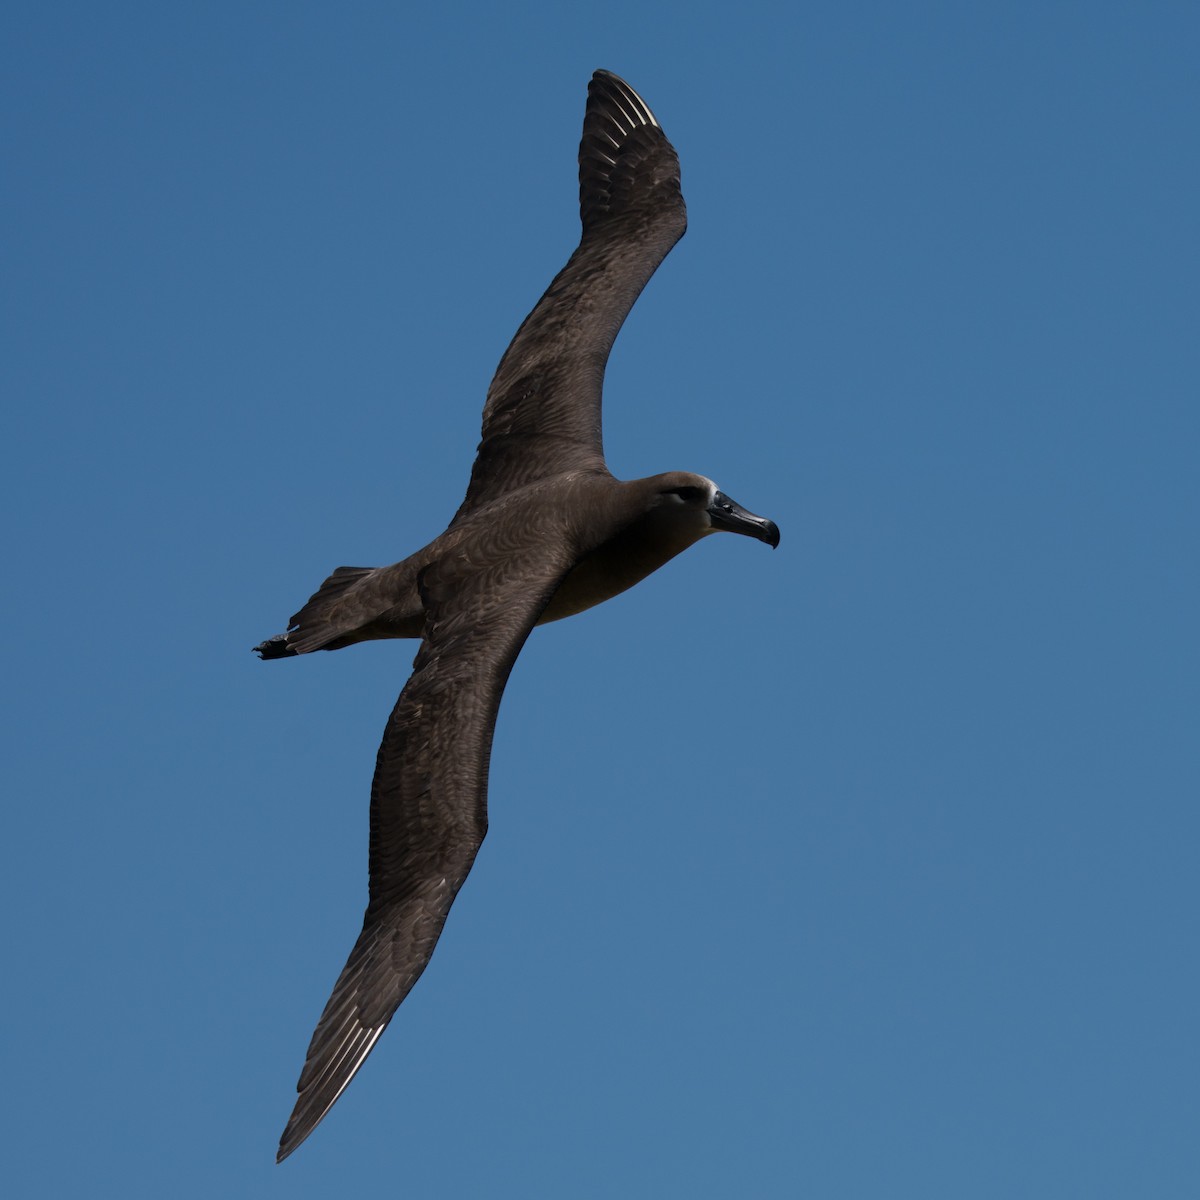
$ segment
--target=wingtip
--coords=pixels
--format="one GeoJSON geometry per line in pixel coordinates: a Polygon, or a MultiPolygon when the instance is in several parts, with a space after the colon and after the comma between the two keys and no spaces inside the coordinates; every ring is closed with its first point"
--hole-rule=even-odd
{"type": "Polygon", "coordinates": [[[628,214],[631,210],[654,211],[677,216],[681,235],[684,224],[678,158],[646,101],[623,79],[609,71],[597,70],[590,79],[579,152],[580,214],[584,235],[615,217],[628,214]]]}
{"type": "Polygon", "coordinates": [[[281,1135],[275,1159],[276,1164],[280,1164],[286,1159],[303,1143],[319,1122],[310,1123],[306,1128],[302,1128],[294,1110],[281,1135]]]}
{"type": "Polygon", "coordinates": [[[294,1153],[315,1129],[317,1124],[313,1124],[298,1133],[294,1127],[296,1123],[290,1120],[282,1134],[275,1158],[276,1165],[281,1163],[294,1153]]]}
{"type": "MultiPolygon", "coordinates": [[[[280,1147],[275,1153],[275,1165],[282,1163],[285,1158],[299,1150],[313,1130],[317,1128],[329,1109],[325,1109],[316,1121],[300,1121],[294,1111],[280,1136],[280,1147]]],[[[300,1108],[299,1103],[296,1108],[300,1108]]]]}
{"type": "MultiPolygon", "coordinates": [[[[387,1026],[391,1014],[377,1026],[364,1026],[356,1018],[340,1019],[331,1027],[329,1021],[331,1012],[340,1017],[344,1015],[347,1003],[354,998],[345,991],[346,980],[356,980],[354,952],[338,982],[315,1031],[297,1087],[297,1100],[281,1137],[276,1159],[278,1164],[298,1148],[323,1121],[361,1067],[387,1026]]],[[[391,1011],[400,1004],[398,999],[391,1011]]]]}
{"type": "Polygon", "coordinates": [[[634,124],[650,125],[656,128],[661,128],[649,105],[631,85],[617,74],[605,69],[596,69],[589,84],[589,97],[596,96],[617,104],[626,117],[634,124]]]}

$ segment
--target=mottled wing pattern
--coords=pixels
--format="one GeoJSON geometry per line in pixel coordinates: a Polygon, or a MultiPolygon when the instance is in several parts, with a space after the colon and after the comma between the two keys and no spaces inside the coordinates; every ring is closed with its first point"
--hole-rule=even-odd
{"type": "Polygon", "coordinates": [[[590,82],[579,157],[582,236],[579,246],[519,329],[501,361],[489,389],[483,416],[482,436],[466,497],[455,521],[501,495],[536,479],[573,469],[604,470],[601,406],[603,377],[612,342],[641,291],[686,227],[686,211],[681,192],[678,157],[645,102],[619,77],[599,70],[590,82]]]}
{"type": "Polygon", "coordinates": [[[315,1030],[297,1087],[298,1100],[280,1142],[278,1161],[286,1157],[312,1132],[354,1076],[430,959],[455,896],[467,876],[487,829],[487,778],[492,736],[501,695],[518,652],[571,562],[553,538],[534,544],[534,531],[525,530],[522,547],[490,547],[486,564],[456,555],[457,566],[438,561],[423,571],[419,584],[427,613],[426,635],[383,735],[371,791],[369,901],[361,932],[315,1030]]]}

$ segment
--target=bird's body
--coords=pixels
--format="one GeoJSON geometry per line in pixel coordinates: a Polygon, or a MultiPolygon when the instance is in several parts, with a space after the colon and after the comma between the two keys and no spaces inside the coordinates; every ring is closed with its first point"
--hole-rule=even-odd
{"type": "Polygon", "coordinates": [[[280,1145],[280,1161],[308,1135],[341,1094],[429,960],[447,914],[487,830],[487,763],[500,698],[515,658],[534,625],[573,615],[624,591],[707,534],[723,529],[778,544],[775,524],[741,509],[704,476],[678,471],[627,482],[614,479],[604,463],[600,429],[602,376],[613,339],[641,290],[686,226],[676,155],[644,101],[615,75],[597,71],[590,86],[579,160],[583,240],[514,337],[488,390],[482,437],[466,498],[445,534],[388,568],[338,568],[291,621],[288,632],[256,647],[263,658],[279,658],[381,638],[421,638],[414,669],[392,713],[379,751],[371,796],[370,893],[363,929],[314,1033],[298,1086],[299,1098],[280,1145]]]}
{"type": "Polygon", "coordinates": [[[339,568],[292,621],[293,631],[261,646],[264,657],[281,657],[316,649],[335,649],[367,640],[422,637],[426,616],[417,581],[425,566],[451,555],[472,562],[484,562],[503,551],[494,534],[498,527],[527,534],[536,528],[544,548],[559,541],[574,562],[535,624],[543,624],[582,612],[628,589],[712,530],[706,519],[683,523],[646,508],[648,494],[657,495],[661,480],[679,479],[682,486],[707,482],[681,473],[622,483],[605,475],[579,472],[534,483],[488,504],[403,561],[383,568],[339,568]]]}

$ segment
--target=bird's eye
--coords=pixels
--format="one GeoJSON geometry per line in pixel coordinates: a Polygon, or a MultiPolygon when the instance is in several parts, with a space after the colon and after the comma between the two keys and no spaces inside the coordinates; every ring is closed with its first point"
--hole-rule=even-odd
{"type": "Polygon", "coordinates": [[[684,486],[672,490],[674,494],[678,496],[687,503],[695,502],[703,498],[705,494],[703,489],[693,486],[684,486]]]}

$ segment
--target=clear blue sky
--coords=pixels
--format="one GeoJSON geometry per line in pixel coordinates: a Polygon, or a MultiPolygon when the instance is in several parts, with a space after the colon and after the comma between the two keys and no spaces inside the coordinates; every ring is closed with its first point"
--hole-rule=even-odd
{"type": "Polygon", "coordinates": [[[18,1196],[435,1197],[1193,1198],[1200,1193],[1198,520],[1200,11],[1192,4],[610,3],[595,5],[58,4],[11,6],[3,23],[3,250],[4,774],[6,1185],[18,1196]],[[281,1168],[271,1162],[312,1028],[358,928],[365,899],[367,791],[378,739],[415,649],[401,642],[264,665],[251,656],[335,565],[393,562],[441,531],[464,493],[486,384],[509,337],[577,241],[575,157],[588,75],[603,65],[644,94],[680,153],[691,228],[637,305],[609,364],[605,438],[617,475],[696,469],[782,527],[782,547],[712,538],[610,606],[535,633],[516,668],[500,718],[492,770],[492,830],[430,968],[359,1077],[312,1139],[281,1168]]]}

